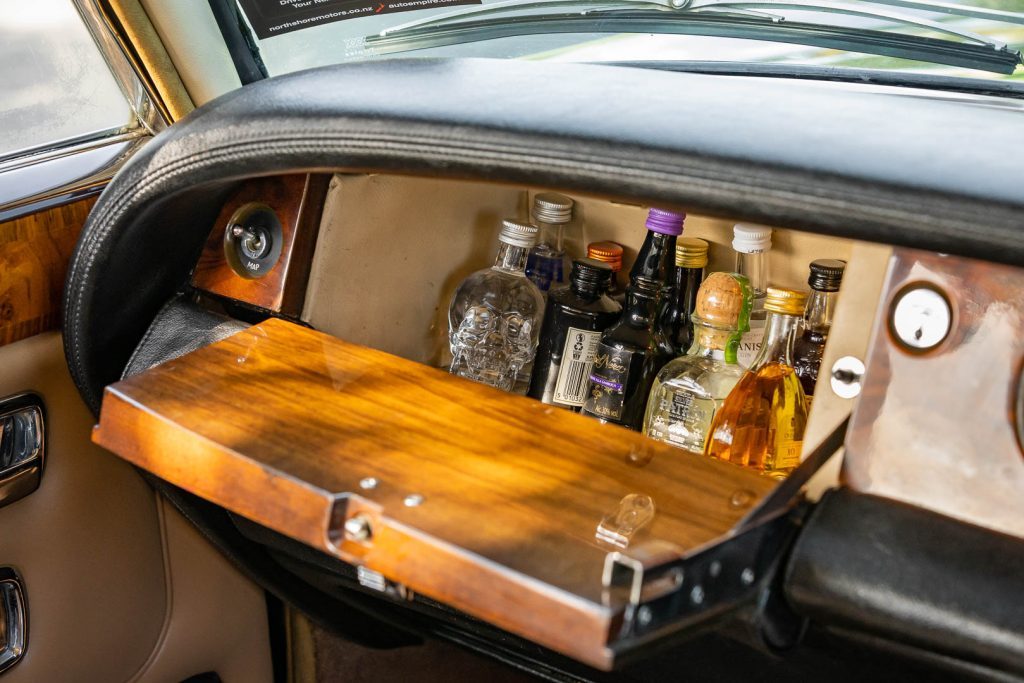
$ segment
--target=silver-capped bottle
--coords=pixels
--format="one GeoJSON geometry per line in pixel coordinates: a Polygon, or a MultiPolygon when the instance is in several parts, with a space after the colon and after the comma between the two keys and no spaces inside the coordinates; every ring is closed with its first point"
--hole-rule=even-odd
{"type": "Polygon", "coordinates": [[[527,277],[536,284],[545,297],[551,288],[567,283],[569,274],[570,263],[565,250],[565,232],[573,217],[574,203],[572,199],[557,193],[546,192],[535,195],[531,212],[533,223],[537,225],[540,231],[538,242],[531,250],[528,258],[526,270],[527,277]]]}
{"type": "Polygon", "coordinates": [[[528,253],[536,242],[538,230],[534,225],[513,220],[504,220],[499,237],[500,246],[493,266],[472,274],[457,288],[449,309],[449,337],[452,359],[450,373],[506,391],[524,394],[528,388],[544,310],[544,300],[538,287],[526,277],[525,271],[528,253]]]}

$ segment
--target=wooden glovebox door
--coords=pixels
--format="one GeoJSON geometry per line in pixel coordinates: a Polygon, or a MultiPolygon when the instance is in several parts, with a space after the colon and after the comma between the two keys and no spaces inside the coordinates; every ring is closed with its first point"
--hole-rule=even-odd
{"type": "Polygon", "coordinates": [[[445,372],[274,319],[108,387],[94,440],[127,460],[196,495],[379,577],[379,589],[403,600],[419,593],[596,667],[607,669],[653,642],[753,601],[762,590],[787,532],[785,504],[773,512],[760,508],[778,482],[748,471],[659,444],[636,433],[450,376],[445,372]]]}

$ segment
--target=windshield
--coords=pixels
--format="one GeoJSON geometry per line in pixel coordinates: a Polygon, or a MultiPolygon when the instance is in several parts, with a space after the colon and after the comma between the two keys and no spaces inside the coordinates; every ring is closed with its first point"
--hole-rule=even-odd
{"type": "Polygon", "coordinates": [[[890,0],[833,2],[828,0],[763,0],[759,2],[719,0],[319,0],[237,0],[253,51],[270,76],[326,64],[390,57],[491,57],[590,62],[667,62],[696,67],[715,64],[721,70],[741,65],[773,66],[783,73],[788,69],[851,70],[924,74],[953,79],[1024,80],[1020,53],[1024,46],[1024,2],[1020,0],[890,0]]]}

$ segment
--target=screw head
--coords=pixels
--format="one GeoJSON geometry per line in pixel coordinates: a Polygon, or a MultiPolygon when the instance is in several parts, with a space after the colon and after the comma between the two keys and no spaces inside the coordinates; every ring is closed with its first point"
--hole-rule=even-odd
{"type": "Polygon", "coordinates": [[[361,489],[368,490],[372,490],[377,488],[379,481],[374,477],[367,477],[360,480],[359,485],[361,489]]]}
{"type": "Polygon", "coordinates": [[[754,583],[755,577],[754,572],[752,568],[744,568],[740,576],[741,581],[743,584],[748,586],[754,583]]]}
{"type": "Polygon", "coordinates": [[[419,494],[410,494],[405,497],[403,502],[406,507],[416,507],[420,505],[424,502],[424,497],[419,494]]]}
{"type": "Polygon", "coordinates": [[[897,295],[890,314],[890,328],[897,340],[908,350],[920,352],[927,351],[937,346],[947,338],[952,326],[952,312],[949,302],[943,294],[930,286],[922,285],[913,285],[897,295]]]}
{"type": "Polygon", "coordinates": [[[640,626],[646,626],[651,623],[652,618],[652,614],[651,609],[647,606],[641,606],[637,613],[637,621],[640,626]]]}
{"type": "Polygon", "coordinates": [[[700,584],[693,586],[690,593],[690,597],[691,601],[695,604],[701,604],[704,600],[705,595],[704,590],[700,584]]]}
{"type": "Polygon", "coordinates": [[[362,515],[355,515],[345,521],[344,526],[345,537],[350,540],[362,542],[369,539],[372,534],[372,528],[369,520],[362,515]]]}

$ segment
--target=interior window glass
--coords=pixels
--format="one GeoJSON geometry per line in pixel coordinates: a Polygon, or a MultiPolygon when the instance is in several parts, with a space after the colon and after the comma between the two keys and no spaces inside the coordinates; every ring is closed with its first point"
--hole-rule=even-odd
{"type": "Polygon", "coordinates": [[[135,114],[82,19],[71,0],[31,0],[0,3],[0,62],[4,67],[0,74],[0,160],[74,141],[82,141],[120,132],[137,124],[135,114]]]}

